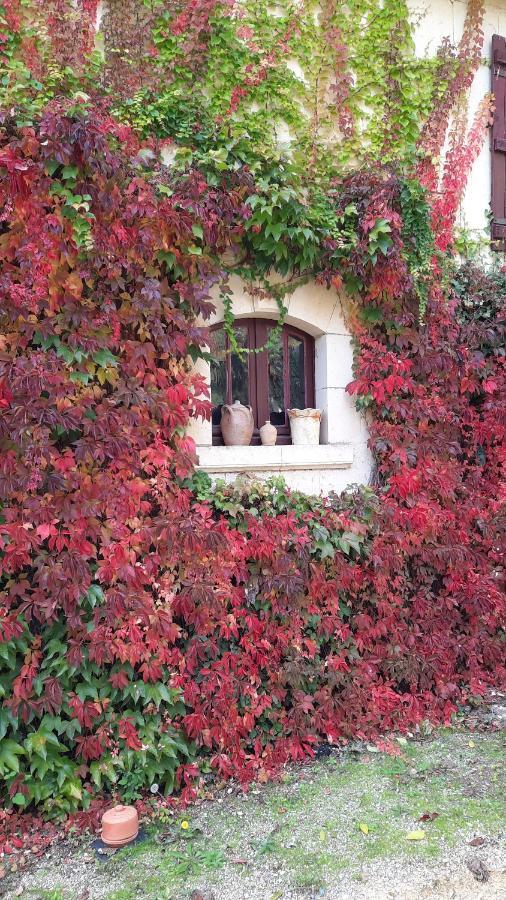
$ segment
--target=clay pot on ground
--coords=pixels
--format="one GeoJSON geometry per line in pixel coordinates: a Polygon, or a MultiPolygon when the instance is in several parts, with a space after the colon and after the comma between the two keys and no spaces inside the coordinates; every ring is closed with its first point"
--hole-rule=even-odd
{"type": "Polygon", "coordinates": [[[133,841],[137,836],[139,828],[138,813],[134,806],[128,806],[118,805],[106,811],[102,818],[102,841],[107,845],[113,847],[121,847],[133,841]]]}
{"type": "Polygon", "coordinates": [[[275,426],[267,419],[265,423],[259,430],[260,438],[263,446],[272,446],[276,444],[277,436],[277,430],[275,426]]]}
{"type": "Polygon", "coordinates": [[[322,409],[307,408],[305,409],[288,409],[288,414],[293,445],[319,445],[320,426],[322,413],[322,409]]]}
{"type": "Polygon", "coordinates": [[[254,423],[253,414],[251,406],[244,406],[237,399],[232,405],[223,405],[221,412],[221,431],[225,445],[230,446],[246,446],[250,444],[254,428],[254,423]]]}

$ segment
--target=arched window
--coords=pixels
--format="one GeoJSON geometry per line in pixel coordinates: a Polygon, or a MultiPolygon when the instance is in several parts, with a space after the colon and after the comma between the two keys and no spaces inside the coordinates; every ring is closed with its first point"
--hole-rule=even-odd
{"type": "MultiPolygon", "coordinates": [[[[278,444],[291,444],[287,409],[314,407],[314,339],[291,325],[285,325],[277,338],[273,348],[243,355],[229,352],[229,342],[223,326],[219,325],[210,330],[211,378],[211,398],[213,406],[213,444],[223,443],[220,426],[222,405],[231,403],[236,400],[252,407],[255,423],[255,431],[251,443],[260,444],[258,429],[268,420],[278,428],[278,444]]],[[[252,350],[264,347],[277,323],[266,319],[244,319],[237,321],[235,328],[238,346],[252,350]]]]}

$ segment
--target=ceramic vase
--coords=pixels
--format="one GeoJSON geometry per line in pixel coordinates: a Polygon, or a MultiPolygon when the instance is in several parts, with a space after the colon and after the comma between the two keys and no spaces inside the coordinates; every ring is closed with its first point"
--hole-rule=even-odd
{"type": "Polygon", "coordinates": [[[105,812],[102,818],[102,841],[107,845],[113,847],[121,847],[133,841],[137,836],[139,828],[138,814],[136,809],[132,806],[117,805],[105,812]]]}
{"type": "Polygon", "coordinates": [[[265,423],[259,430],[260,438],[263,446],[272,446],[276,444],[277,436],[277,430],[275,426],[267,419],[265,423]]]}
{"type": "Polygon", "coordinates": [[[237,399],[232,405],[222,405],[221,422],[221,429],[224,442],[226,446],[246,446],[250,444],[254,428],[254,423],[253,414],[251,406],[244,406],[237,399]]]}
{"type": "Polygon", "coordinates": [[[288,409],[288,414],[293,445],[319,445],[320,426],[322,411],[321,409],[305,408],[307,409],[288,409]]]}

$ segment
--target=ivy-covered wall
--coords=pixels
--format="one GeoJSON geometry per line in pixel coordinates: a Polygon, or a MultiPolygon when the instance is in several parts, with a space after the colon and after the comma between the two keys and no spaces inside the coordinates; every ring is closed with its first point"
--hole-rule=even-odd
{"type": "MultiPolygon", "coordinates": [[[[490,46],[493,33],[506,33],[506,2],[498,0],[475,4],[483,13],[478,24],[484,40],[480,49],[464,34],[468,0],[357,0],[345,6],[332,0],[284,0],[276,4],[257,0],[242,0],[238,3],[213,3],[209,21],[212,34],[206,45],[205,65],[186,65],[189,48],[177,40],[171,11],[154,16],[154,42],[158,65],[171,71],[170,84],[143,79],[138,91],[117,108],[149,134],[156,119],[159,136],[191,146],[197,122],[202,131],[227,120],[227,137],[238,140],[246,135],[256,149],[275,146],[289,153],[296,166],[305,167],[308,161],[323,172],[352,169],[371,159],[412,165],[428,114],[444,96],[458,60],[460,41],[473,56],[473,75],[463,109],[467,114],[458,125],[463,135],[490,87],[490,46]],[[191,88],[192,103],[181,102],[191,88]]],[[[485,141],[468,183],[459,214],[459,227],[468,239],[480,240],[487,234],[490,193],[490,152],[485,141]]],[[[124,4],[112,0],[102,3],[100,44],[106,55],[114,54],[125,30],[124,4]]],[[[131,15],[139,24],[139,33],[145,23],[137,2],[130,2],[131,15]]],[[[128,47],[130,55],[140,48],[128,47]]],[[[189,24],[181,19],[180,30],[189,24]]],[[[224,156],[225,148],[214,150],[224,156]]]]}
{"type": "Polygon", "coordinates": [[[354,167],[372,158],[387,162],[412,163],[423,128],[434,106],[441,102],[465,55],[469,61],[468,74],[474,76],[482,49],[477,30],[484,28],[487,41],[504,11],[504,0],[463,0],[357,0],[345,5],[333,0],[213,0],[190,4],[151,0],[3,0],[4,21],[14,14],[19,24],[18,33],[5,35],[10,62],[1,88],[7,105],[31,93],[33,114],[51,97],[75,88],[93,91],[99,83],[109,94],[114,112],[148,134],[192,149],[212,146],[221,159],[246,136],[251,152],[278,146],[289,148],[295,162],[323,173],[354,167]],[[88,30],[81,29],[83,13],[88,19],[88,30]]]}
{"type": "Polygon", "coordinates": [[[129,802],[181,790],[184,802],[204,793],[209,772],[243,782],[267,778],[288,760],[302,759],[322,740],[379,739],[387,730],[413,731],[423,720],[448,721],[458,704],[504,683],[504,592],[500,583],[503,515],[498,496],[506,423],[502,315],[506,273],[490,277],[456,263],[454,221],[492,109],[485,99],[469,132],[462,113],[482,54],[482,0],[469,0],[459,47],[443,46],[435,60],[417,63],[404,4],[355,0],[349,21],[333,0],[277,5],[229,0],[158,0],[111,3],[96,39],[97,0],[2,0],[0,104],[1,306],[0,385],[0,853],[36,830],[17,813],[39,805],[50,817],[88,806],[89,825],[112,795],[129,802]],[[226,311],[231,312],[230,273],[250,281],[255,298],[273,297],[281,320],[291,311],[285,297],[313,278],[330,291],[353,295],[354,378],[347,391],[359,410],[368,410],[377,489],[317,500],[289,493],[279,484],[252,491],[213,488],[195,466],[194,444],[184,433],[190,418],[210,411],[202,381],[191,373],[189,360],[202,359],[214,285],[226,311]],[[292,132],[291,152],[281,153],[273,124],[284,120],[292,132]],[[298,72],[309,58],[307,82],[298,72]]]}
{"type": "MultiPolygon", "coordinates": [[[[267,197],[253,216],[252,226],[261,226],[263,215],[271,216],[271,186],[289,181],[291,193],[275,200],[275,230],[307,206],[307,220],[298,231],[294,223],[290,256],[301,270],[310,267],[318,253],[315,232],[331,233],[333,217],[326,200],[332,180],[372,162],[394,165],[405,173],[417,174],[428,188],[441,190],[445,176],[444,147],[449,153],[444,191],[450,193],[451,220],[460,206],[457,239],[468,255],[486,234],[490,193],[490,159],[483,132],[491,107],[485,97],[489,88],[490,35],[505,30],[505,0],[356,0],[344,6],[335,0],[194,0],[190,3],[155,0],[4,0],[0,5],[3,74],[0,87],[0,106],[22,109],[21,120],[29,124],[54,97],[75,97],[82,109],[99,93],[103,102],[118,120],[131,123],[165,160],[182,167],[197,164],[218,173],[247,165],[257,182],[266,186],[267,197]],[[466,175],[473,165],[463,203],[466,175]],[[301,203],[293,216],[288,207],[301,203]]],[[[251,233],[257,265],[288,268],[284,242],[268,247],[251,233]]]]}
{"type": "MultiPolygon", "coordinates": [[[[165,0],[78,0],[5,0],[1,7],[6,28],[2,49],[5,71],[0,92],[4,107],[13,109],[20,125],[30,126],[48,105],[63,97],[69,109],[88,115],[97,103],[120,122],[130,124],[145,143],[140,156],[143,169],[154,172],[158,194],[171,196],[170,177],[183,178],[196,167],[214,187],[238,176],[249,213],[224,268],[237,273],[254,291],[267,289],[276,316],[285,319],[292,294],[304,290],[306,309],[298,324],[310,328],[316,313],[318,289],[307,285],[329,265],[340,270],[329,280],[335,288],[353,294],[362,289],[366,272],[355,260],[364,254],[369,266],[390,262],[394,248],[408,268],[423,320],[427,299],[426,283],[434,241],[428,225],[430,191],[437,198],[433,214],[438,225],[438,249],[445,251],[454,240],[453,224],[471,165],[483,169],[481,180],[470,177],[472,196],[479,191],[480,205],[472,204],[473,221],[484,224],[488,193],[488,148],[481,148],[490,104],[482,102],[471,131],[469,115],[487,88],[475,78],[485,72],[483,28],[495,30],[498,15],[489,16],[483,0],[462,3],[432,0],[424,8],[406,0],[355,0],[345,7],[333,0],[195,0],[176,2],[165,0]],[[353,180],[353,171],[388,166],[400,180],[393,190],[401,202],[393,214],[381,181],[353,180]],[[401,215],[403,224],[397,249],[392,236],[401,215]],[[271,291],[273,270],[282,279],[284,287],[271,291]],[[467,97],[470,86],[475,94],[471,111],[467,97]],[[354,186],[342,188],[349,176],[354,186]]],[[[352,481],[364,479],[364,429],[358,412],[345,410],[347,425],[337,439],[357,444],[359,471],[349,473],[352,481]]],[[[86,248],[91,225],[83,199],[73,225],[80,246],[86,248]]],[[[236,305],[222,282],[220,303],[230,335],[236,305]]],[[[329,418],[344,418],[322,401],[326,439],[336,441],[329,418]]],[[[326,376],[317,387],[321,393],[345,389],[326,376]]],[[[192,253],[198,258],[204,251],[201,230],[197,225],[192,253]]],[[[371,294],[373,304],[390,285],[380,277],[371,294]]],[[[75,200],[71,181],[62,188],[75,200]]]]}
{"type": "MultiPolygon", "coordinates": [[[[483,240],[488,234],[489,208],[491,184],[490,162],[491,158],[489,141],[485,139],[470,174],[457,220],[459,236],[464,254],[484,251],[483,240]]],[[[434,55],[444,36],[457,45],[462,35],[467,8],[467,0],[409,0],[409,6],[415,26],[413,33],[416,55],[434,55]]],[[[480,62],[468,95],[467,106],[470,118],[474,115],[482,98],[491,90],[491,39],[494,34],[506,35],[506,0],[487,0],[484,6],[484,15],[482,24],[483,44],[480,62]]]]}

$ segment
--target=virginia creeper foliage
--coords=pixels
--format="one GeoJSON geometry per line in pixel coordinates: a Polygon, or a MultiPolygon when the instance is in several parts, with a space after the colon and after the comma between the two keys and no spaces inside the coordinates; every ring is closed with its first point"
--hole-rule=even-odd
{"type": "MultiPolygon", "coordinates": [[[[273,775],[287,760],[302,759],[322,740],[379,739],[388,731],[413,729],[425,719],[447,722],[459,701],[504,681],[504,595],[501,582],[501,470],[504,442],[504,279],[490,280],[467,268],[461,292],[448,288],[453,221],[467,171],[479,145],[481,117],[464,146],[451,138],[442,199],[433,196],[435,170],[373,164],[311,185],[288,161],[269,150],[255,156],[245,135],[232,134],[241,105],[271,87],[273,72],[305,29],[292,15],[280,18],[274,42],[267,28],[264,47],[250,27],[251,7],[207,0],[170,5],[148,33],[129,33],[133,63],[115,69],[126,90],[138,90],[135,58],[154,58],[177,78],[202,76],[207,58],[237,26],[243,64],[222,105],[190,119],[179,106],[176,132],[186,154],[177,166],[160,166],[156,139],[143,140],[144,124],[123,125],[107,87],[92,98],[76,88],[74,69],[55,79],[42,107],[31,93],[37,65],[43,77],[51,42],[63,47],[56,24],[45,36],[21,23],[27,7],[12,0],[2,6],[8,29],[2,52],[25,78],[28,101],[3,112],[0,125],[1,270],[0,405],[0,793],[5,807],[23,810],[38,804],[51,815],[97,805],[96,794],[113,791],[130,802],[156,781],[167,795],[176,787],[185,801],[196,795],[202,758],[214,771],[243,783],[273,775]],[[210,415],[206,386],[190,364],[202,351],[213,286],[226,291],[225,251],[260,276],[272,270],[317,278],[333,289],[354,291],[349,314],[356,341],[355,379],[348,389],[367,416],[376,468],[375,489],[319,500],[289,494],[277,484],[244,492],[240,487],[212,489],[195,467],[194,444],[185,432],[192,415],[210,415]]],[[[323,21],[327,41],[321,73],[338,109],[339,129],[353,141],[356,132],[347,47],[330,1],[323,21]]],[[[445,116],[465,88],[476,61],[481,7],[476,1],[455,69],[447,65],[447,79],[459,78],[421,137],[432,156],[440,150],[445,116]]],[[[67,37],[72,30],[74,64],[86,82],[96,4],[82,2],[77,10],[58,0],[46,6],[67,37]]],[[[316,160],[323,109],[315,105],[309,144],[316,160]]],[[[393,129],[380,144],[393,155],[402,129],[393,129]]],[[[406,35],[389,3],[389,33],[406,35]]],[[[393,110],[403,92],[398,80],[385,107],[393,110]]],[[[156,123],[167,138],[168,106],[156,123]]],[[[3,816],[11,833],[19,821],[8,810],[3,816]]],[[[118,3],[107,13],[120,30],[118,3]]]]}

